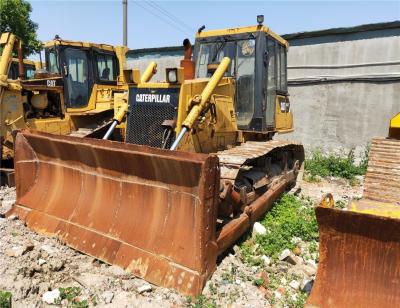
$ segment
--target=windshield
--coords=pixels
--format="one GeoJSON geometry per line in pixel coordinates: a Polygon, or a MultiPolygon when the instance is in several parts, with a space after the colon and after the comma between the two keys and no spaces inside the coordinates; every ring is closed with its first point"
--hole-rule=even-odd
{"type": "Polygon", "coordinates": [[[196,78],[202,78],[209,77],[207,70],[207,65],[211,63],[219,63],[224,57],[228,57],[231,59],[231,63],[225,75],[234,76],[235,58],[235,42],[219,41],[221,42],[203,43],[200,46],[199,53],[197,58],[196,69],[196,78]]]}
{"type": "Polygon", "coordinates": [[[47,55],[46,59],[47,59],[46,67],[49,72],[54,73],[60,74],[59,70],[57,57],[55,49],[47,49],[46,51],[47,55]]]}
{"type": "Polygon", "coordinates": [[[236,101],[235,105],[237,118],[239,126],[245,126],[249,124],[252,119],[254,112],[254,85],[255,81],[254,77],[255,73],[255,38],[243,39],[233,41],[219,41],[207,43],[200,43],[199,51],[197,56],[196,69],[196,78],[210,77],[207,72],[207,65],[211,63],[219,63],[223,57],[229,57],[231,61],[230,67],[225,75],[234,76],[236,83],[236,101]]]}
{"type": "Polygon", "coordinates": [[[100,53],[96,55],[96,61],[98,74],[98,78],[102,81],[116,81],[117,77],[116,62],[116,58],[115,56],[111,54],[100,53]]]}

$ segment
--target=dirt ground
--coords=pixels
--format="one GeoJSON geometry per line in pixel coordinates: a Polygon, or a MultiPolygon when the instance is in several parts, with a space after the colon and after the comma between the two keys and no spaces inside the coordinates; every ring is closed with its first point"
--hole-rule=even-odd
{"type": "MultiPolygon", "coordinates": [[[[109,265],[71,249],[56,239],[41,236],[29,230],[16,217],[4,218],[4,213],[10,208],[15,201],[15,188],[0,187],[0,213],[3,218],[0,218],[0,290],[11,291],[13,307],[55,307],[46,303],[51,292],[59,288],[78,287],[80,291],[79,300],[92,306],[103,307],[178,307],[194,305],[188,299],[174,291],[152,285],[123,271],[119,267],[109,265]]],[[[260,267],[247,265],[240,259],[240,254],[236,248],[224,257],[203,292],[204,297],[197,298],[197,302],[205,306],[210,302],[223,307],[267,307],[271,306],[270,296],[266,290],[255,285],[253,280],[260,272],[260,267]]],[[[362,193],[362,185],[350,186],[345,180],[332,179],[314,183],[302,182],[299,194],[310,198],[317,203],[325,193],[333,193],[336,200],[342,200],[346,202],[349,198],[360,198],[362,193]]],[[[297,266],[278,263],[271,271],[295,271],[297,266]]],[[[300,287],[291,281],[280,281],[284,285],[290,285],[294,288],[300,287]]],[[[314,278],[317,265],[312,265],[316,268],[307,276],[310,282],[314,278]]],[[[65,299],[58,303],[62,306],[72,305],[65,299]]],[[[290,303],[282,306],[291,306],[290,303]]]]}

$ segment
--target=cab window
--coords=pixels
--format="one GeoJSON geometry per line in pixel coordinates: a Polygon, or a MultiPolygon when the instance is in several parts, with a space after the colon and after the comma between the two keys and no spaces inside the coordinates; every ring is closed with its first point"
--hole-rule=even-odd
{"type": "Polygon", "coordinates": [[[9,71],[8,74],[8,78],[14,80],[18,79],[19,72],[18,71],[18,63],[13,61],[12,61],[10,65],[9,71]]]}
{"type": "Polygon", "coordinates": [[[98,77],[100,81],[116,81],[117,79],[117,64],[116,57],[111,54],[99,53],[97,54],[96,55],[96,61],[97,67],[98,77]]]}
{"type": "Polygon", "coordinates": [[[287,92],[287,65],[286,61],[287,61],[286,57],[287,55],[286,51],[286,47],[277,43],[276,44],[276,50],[277,74],[277,90],[281,92],[287,92]]]}
{"type": "Polygon", "coordinates": [[[28,79],[33,79],[34,77],[35,69],[34,65],[24,65],[25,73],[25,78],[28,79]]]}
{"type": "Polygon", "coordinates": [[[196,77],[201,78],[212,77],[208,75],[207,65],[211,63],[219,63],[225,57],[229,57],[231,60],[231,62],[225,76],[234,76],[235,60],[236,46],[235,42],[220,41],[222,42],[202,43],[200,46],[196,66],[196,77]]]}
{"type": "Polygon", "coordinates": [[[255,39],[249,39],[247,40],[242,40],[237,42],[237,53],[236,60],[237,58],[236,77],[236,94],[237,92],[236,107],[238,126],[245,126],[249,124],[252,119],[254,112],[254,88],[255,84],[254,80],[255,76],[255,39]]]}
{"type": "Polygon", "coordinates": [[[87,106],[89,98],[89,93],[88,62],[87,53],[86,51],[73,48],[66,48],[64,53],[65,59],[64,66],[66,66],[66,81],[67,87],[65,87],[66,95],[66,102],[68,107],[82,107],[87,106]]]}
{"type": "Polygon", "coordinates": [[[59,69],[57,57],[56,53],[54,49],[48,49],[47,54],[47,61],[48,63],[46,65],[47,70],[52,73],[60,74],[59,69]]]}

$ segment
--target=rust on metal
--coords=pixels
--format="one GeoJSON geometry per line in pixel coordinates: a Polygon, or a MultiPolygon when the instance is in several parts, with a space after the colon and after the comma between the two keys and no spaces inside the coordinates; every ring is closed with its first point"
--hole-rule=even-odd
{"type": "Polygon", "coordinates": [[[199,294],[216,265],[217,251],[215,229],[216,214],[213,209],[218,197],[219,187],[218,157],[209,155],[166,151],[147,147],[100,140],[55,136],[48,134],[23,131],[17,134],[15,164],[17,198],[16,205],[12,210],[25,220],[29,227],[41,233],[56,235],[74,248],[109,263],[118,265],[130,272],[155,284],[177,289],[186,294],[199,294]]]}
{"type": "Polygon", "coordinates": [[[173,288],[184,294],[191,295],[200,294],[207,280],[215,269],[217,256],[234,243],[254,222],[260,218],[295,180],[305,154],[301,145],[280,141],[270,141],[257,144],[250,142],[233,149],[209,155],[165,150],[104,140],[66,136],[56,136],[44,133],[21,131],[16,135],[15,167],[17,198],[16,204],[8,215],[15,214],[37,232],[57,236],[72,247],[106,262],[120,266],[130,272],[155,284],[173,288]],[[242,203],[241,196],[233,187],[237,176],[250,168],[261,169],[269,167],[272,161],[275,172],[266,173],[267,180],[261,180],[268,185],[256,192],[243,192],[254,197],[250,203],[242,203]],[[232,214],[220,224],[218,215],[221,202],[220,188],[225,186],[227,190],[224,196],[229,196],[240,211],[232,214]],[[290,153],[291,158],[281,165],[282,150],[290,153]],[[230,167],[230,178],[219,167],[230,167]],[[226,176],[220,182],[220,174],[226,176]],[[260,160],[266,164],[259,167],[260,160]]]}
{"type": "Polygon", "coordinates": [[[372,141],[369,157],[368,167],[364,187],[364,198],[383,202],[392,203],[400,205],[400,140],[380,138],[374,138],[372,141]]]}
{"type": "Polygon", "coordinates": [[[319,227],[320,245],[320,256],[317,275],[311,294],[307,301],[307,306],[318,307],[400,307],[400,219],[386,217],[348,211],[322,206],[317,206],[316,213],[319,227]]]}
{"type": "Polygon", "coordinates": [[[262,156],[267,155],[274,151],[288,149],[294,152],[301,164],[304,160],[304,150],[302,145],[298,143],[280,140],[271,140],[266,142],[248,141],[239,146],[237,146],[227,150],[221,151],[217,153],[221,166],[221,179],[235,180],[240,170],[243,165],[249,163],[252,159],[256,159],[262,156]]]}
{"type": "Polygon", "coordinates": [[[400,140],[374,138],[371,147],[364,188],[364,197],[360,200],[351,200],[346,210],[334,209],[332,196],[326,196],[316,210],[320,239],[320,260],[315,282],[307,304],[314,307],[400,307],[400,179],[400,140]]]}

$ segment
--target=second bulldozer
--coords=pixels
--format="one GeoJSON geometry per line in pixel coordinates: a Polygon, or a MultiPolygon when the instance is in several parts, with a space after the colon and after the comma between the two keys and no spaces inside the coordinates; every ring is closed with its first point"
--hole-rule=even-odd
{"type": "Polygon", "coordinates": [[[207,280],[216,268],[217,257],[250,228],[295,181],[304,159],[304,151],[301,144],[271,139],[275,134],[293,131],[293,117],[287,92],[286,63],[287,42],[264,25],[201,32],[196,35],[195,78],[184,80],[184,68],[171,68],[166,71],[167,81],[159,83],[142,82],[139,70],[132,70],[128,75],[129,88],[125,142],[58,136],[21,130],[17,135],[15,156],[17,200],[11,212],[17,215],[36,231],[57,236],[70,246],[111,264],[115,264],[155,284],[176,289],[185,294],[194,295],[200,294],[207,280]]]}
{"type": "Polygon", "coordinates": [[[127,86],[124,80],[123,70],[125,63],[126,47],[114,47],[109,45],[63,40],[58,37],[44,44],[46,63],[46,70],[38,69],[34,62],[22,58],[21,41],[11,33],[2,33],[0,39],[0,44],[2,48],[0,59],[0,122],[1,184],[13,185],[13,163],[14,147],[12,134],[16,129],[28,128],[50,133],[64,135],[70,134],[81,137],[92,136],[102,132],[111,121],[118,96],[127,91],[127,86]],[[18,53],[19,58],[12,58],[14,53],[18,53]]]}
{"type": "Polygon", "coordinates": [[[14,52],[21,49],[21,42],[11,33],[2,33],[0,43],[3,47],[0,59],[0,90],[1,156],[2,160],[13,159],[13,145],[12,132],[17,129],[28,128],[61,135],[74,134],[85,136],[89,134],[97,127],[103,123],[112,119],[114,112],[114,94],[127,91],[127,86],[124,80],[123,70],[125,63],[126,47],[114,47],[109,45],[63,40],[58,37],[44,44],[46,63],[46,70],[34,70],[34,63],[30,63],[26,60],[11,58],[14,52]]]}

